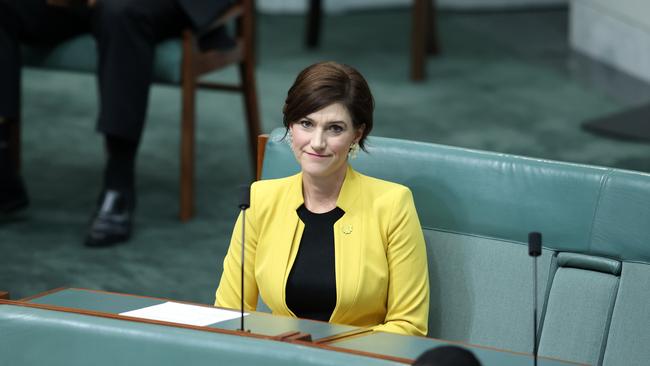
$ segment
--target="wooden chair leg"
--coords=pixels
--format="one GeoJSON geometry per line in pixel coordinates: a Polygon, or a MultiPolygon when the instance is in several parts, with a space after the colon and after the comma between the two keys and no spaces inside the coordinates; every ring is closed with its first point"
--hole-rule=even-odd
{"type": "Polygon", "coordinates": [[[265,148],[269,138],[269,134],[262,134],[258,136],[257,143],[257,157],[256,176],[256,180],[260,180],[262,176],[262,171],[265,152],[265,148]]]}
{"type": "Polygon", "coordinates": [[[440,52],[440,47],[438,37],[437,17],[437,13],[436,0],[427,0],[428,11],[425,13],[428,15],[427,22],[427,29],[428,33],[427,42],[427,52],[431,55],[438,55],[440,52]]]}
{"type": "Polygon", "coordinates": [[[257,150],[257,138],[262,133],[258,107],[254,71],[254,61],[243,61],[239,66],[243,89],[244,104],[247,121],[247,133],[250,153],[252,164],[252,171],[255,177],[257,170],[256,164],[257,150]]]}
{"type": "Polygon", "coordinates": [[[319,46],[321,25],[322,11],[322,0],[310,0],[309,3],[308,15],[307,24],[307,33],[306,42],[307,48],[316,48],[319,46]]]}
{"type": "Polygon", "coordinates": [[[427,4],[431,0],[413,0],[412,13],[411,48],[411,66],[410,75],[412,81],[420,81],[424,79],[425,73],[426,44],[428,32],[427,29],[427,12],[429,8],[427,4]]]}
{"type": "Polygon", "coordinates": [[[243,37],[243,59],[239,65],[240,78],[241,82],[244,101],[245,112],[247,121],[247,132],[253,177],[255,177],[257,172],[257,163],[256,159],[257,155],[257,139],[261,132],[261,126],[259,114],[257,94],[256,90],[254,40],[254,26],[255,22],[253,9],[246,9],[245,13],[250,15],[245,17],[240,24],[241,30],[243,37]]]}
{"type": "Polygon", "coordinates": [[[197,83],[193,57],[194,47],[191,32],[185,31],[183,37],[182,92],[181,140],[180,145],[180,210],[179,215],[181,221],[188,221],[194,214],[194,177],[195,123],[195,99],[197,83]]]}

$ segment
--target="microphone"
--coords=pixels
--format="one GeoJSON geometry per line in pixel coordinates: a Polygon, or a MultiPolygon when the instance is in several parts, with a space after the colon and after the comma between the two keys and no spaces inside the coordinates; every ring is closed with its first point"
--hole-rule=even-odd
{"type": "Polygon", "coordinates": [[[238,206],[240,208],[242,217],[241,226],[241,231],[242,235],[241,242],[241,292],[240,296],[241,302],[240,324],[241,326],[240,330],[245,332],[244,321],[244,280],[245,274],[244,270],[245,258],[245,233],[246,211],[250,206],[250,185],[243,185],[239,187],[240,192],[240,198],[238,206]]]}
{"type": "Polygon", "coordinates": [[[250,185],[242,185],[238,188],[240,189],[240,193],[239,198],[240,198],[238,206],[241,210],[245,210],[249,208],[250,206],[250,185]]]}
{"type": "Polygon", "coordinates": [[[533,330],[533,354],[534,366],[537,366],[538,362],[538,351],[537,328],[537,284],[537,257],[541,256],[542,248],[542,234],[538,232],[530,232],[528,236],[528,253],[533,259],[533,330]]]}

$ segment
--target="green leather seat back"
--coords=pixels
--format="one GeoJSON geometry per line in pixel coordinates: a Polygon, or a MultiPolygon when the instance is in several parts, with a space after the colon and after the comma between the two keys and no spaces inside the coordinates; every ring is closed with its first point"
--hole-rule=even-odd
{"type": "MultiPolygon", "coordinates": [[[[532,299],[532,280],[531,261],[526,247],[510,242],[468,235],[425,229],[429,270],[430,288],[429,336],[441,339],[459,341],[521,352],[531,352],[533,340],[532,299]]],[[[538,297],[541,302],[545,295],[549,277],[553,263],[553,252],[545,249],[538,261],[538,297]]]]}
{"type": "MultiPolygon", "coordinates": [[[[534,230],[544,233],[544,246],[561,251],[590,252],[592,244],[607,236],[615,235],[607,225],[595,225],[594,218],[607,218],[614,214],[602,212],[604,208],[602,204],[614,199],[602,195],[622,189],[614,177],[625,172],[604,168],[535,159],[517,156],[381,137],[369,137],[368,142],[369,154],[361,153],[351,164],[362,173],[403,184],[409,187],[413,192],[423,228],[476,235],[523,243],[527,240],[527,233],[534,230]]],[[[272,135],[266,150],[263,173],[264,178],[283,177],[297,172],[299,168],[286,144],[278,141],[283,135],[283,129],[277,129],[272,135]]],[[[650,237],[650,225],[635,228],[634,235],[650,237]]],[[[634,179],[642,176],[650,186],[650,175],[633,173],[634,179]]],[[[604,245],[602,254],[613,254],[604,245]]],[[[638,211],[650,219],[650,212],[638,211]]]]}
{"type": "MultiPolygon", "coordinates": [[[[70,39],[55,46],[47,46],[33,47],[23,46],[22,53],[24,65],[33,67],[82,72],[95,72],[97,67],[97,58],[96,43],[91,35],[81,35],[70,39]]],[[[179,83],[181,78],[182,43],[180,39],[171,39],[158,44],[155,51],[153,77],[155,82],[170,83],[179,83]]]]}
{"type": "Polygon", "coordinates": [[[373,365],[377,366],[402,365],[394,362],[274,341],[158,325],[112,319],[10,305],[0,304],[0,363],[10,365],[86,366],[141,365],[163,366],[192,365],[257,365],[280,366],[303,365],[373,365]]]}
{"type": "Polygon", "coordinates": [[[650,263],[650,174],[612,169],[602,180],[598,209],[594,215],[590,246],[587,250],[591,253],[633,262],[650,263]]]}

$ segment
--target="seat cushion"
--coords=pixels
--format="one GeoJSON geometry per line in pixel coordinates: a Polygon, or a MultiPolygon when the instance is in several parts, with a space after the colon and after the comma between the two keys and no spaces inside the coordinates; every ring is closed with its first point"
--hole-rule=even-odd
{"type": "Polygon", "coordinates": [[[604,352],[608,329],[618,285],[619,277],[611,274],[598,271],[567,267],[558,267],[551,285],[539,346],[539,355],[557,358],[565,360],[595,365],[600,363],[604,352]]]}
{"type": "Polygon", "coordinates": [[[650,281],[650,265],[625,262],[623,265],[618,294],[614,308],[603,362],[604,366],[624,365],[629,366],[647,366],[650,362],[650,281]]]}

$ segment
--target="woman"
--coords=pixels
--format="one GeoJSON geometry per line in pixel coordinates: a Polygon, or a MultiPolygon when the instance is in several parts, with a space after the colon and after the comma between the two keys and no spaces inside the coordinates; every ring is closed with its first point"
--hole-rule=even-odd
{"type": "MultiPolygon", "coordinates": [[[[364,143],[373,125],[374,101],[366,82],[359,72],[348,66],[332,62],[313,64],[301,72],[288,93],[283,111],[286,137],[301,168],[301,173],[287,178],[259,181],[253,184],[251,190],[251,206],[246,215],[245,309],[256,309],[258,293],[274,313],[371,328],[375,330],[414,335],[426,335],[429,300],[429,289],[425,243],[411,194],[407,187],[359,174],[348,165],[348,158],[364,147],[364,143]]],[[[235,226],[229,250],[224,261],[224,269],[216,295],[216,307],[240,308],[241,215],[235,226]]]]}

